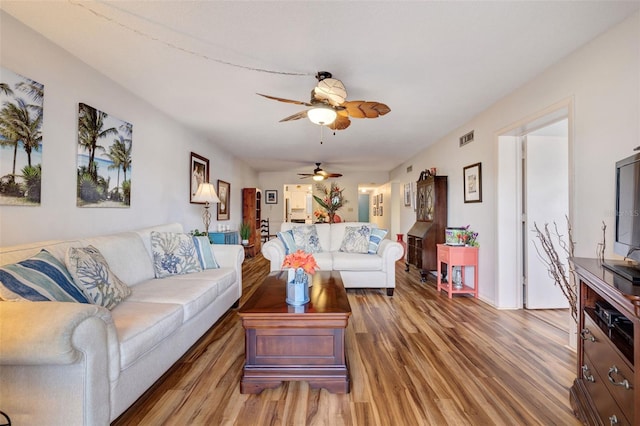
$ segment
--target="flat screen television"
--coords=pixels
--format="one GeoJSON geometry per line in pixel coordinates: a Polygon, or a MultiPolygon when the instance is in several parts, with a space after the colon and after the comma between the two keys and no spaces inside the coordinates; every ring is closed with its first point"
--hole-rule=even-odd
{"type": "Polygon", "coordinates": [[[605,266],[628,279],[632,280],[636,284],[640,284],[640,267],[637,263],[640,262],[640,153],[616,162],[616,209],[614,253],[636,262],[636,266],[632,265],[618,264],[611,262],[605,262],[605,266]]]}

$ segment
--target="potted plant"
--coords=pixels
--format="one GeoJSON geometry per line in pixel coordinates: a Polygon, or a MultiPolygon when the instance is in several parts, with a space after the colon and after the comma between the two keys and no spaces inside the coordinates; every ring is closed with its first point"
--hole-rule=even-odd
{"type": "Polygon", "coordinates": [[[249,243],[249,239],[251,232],[251,228],[249,223],[245,222],[240,225],[239,234],[240,232],[240,234],[242,245],[248,245],[249,243]]]}

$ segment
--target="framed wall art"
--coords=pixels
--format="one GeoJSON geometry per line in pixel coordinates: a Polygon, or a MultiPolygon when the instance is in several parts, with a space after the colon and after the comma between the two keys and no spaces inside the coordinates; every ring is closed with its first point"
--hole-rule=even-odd
{"type": "Polygon", "coordinates": [[[410,183],[406,183],[405,185],[404,183],[404,206],[411,206],[411,185],[410,183]]]}
{"type": "Polygon", "coordinates": [[[277,204],[277,190],[265,190],[265,204],[277,204]]]}
{"type": "Polygon", "coordinates": [[[467,203],[482,202],[482,186],[481,163],[476,163],[463,168],[464,196],[464,202],[467,203]]]}
{"type": "Polygon", "coordinates": [[[229,212],[230,208],[230,183],[218,179],[218,186],[217,190],[220,201],[218,204],[217,216],[217,220],[229,220],[230,214],[229,212]]]}
{"type": "Polygon", "coordinates": [[[190,160],[190,202],[196,204],[206,204],[202,202],[194,202],[193,199],[200,184],[209,182],[209,160],[191,151],[190,160]]]}

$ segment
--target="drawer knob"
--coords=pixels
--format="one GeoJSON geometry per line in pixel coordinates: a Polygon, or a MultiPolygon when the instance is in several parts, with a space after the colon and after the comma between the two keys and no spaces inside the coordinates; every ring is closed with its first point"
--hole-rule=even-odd
{"type": "Polygon", "coordinates": [[[590,382],[595,382],[595,378],[594,377],[590,372],[589,368],[587,365],[583,365],[582,368],[582,375],[584,379],[590,382]]]}
{"type": "Polygon", "coordinates": [[[616,415],[615,414],[609,417],[610,424],[611,426],[616,425],[619,423],[616,415]]]}
{"type": "Polygon", "coordinates": [[[615,365],[611,367],[610,368],[608,372],[608,378],[611,383],[616,386],[620,386],[625,388],[626,390],[630,390],[631,386],[629,382],[620,372],[618,368],[615,365]],[[620,381],[616,381],[616,379],[612,376],[616,374],[617,374],[623,379],[620,381]]]}
{"type": "Polygon", "coordinates": [[[595,342],[596,340],[594,336],[590,334],[590,330],[587,328],[583,328],[580,333],[580,337],[584,340],[588,340],[592,342],[595,342]],[[591,336],[587,336],[589,337],[586,336],[589,335],[591,336]]]}

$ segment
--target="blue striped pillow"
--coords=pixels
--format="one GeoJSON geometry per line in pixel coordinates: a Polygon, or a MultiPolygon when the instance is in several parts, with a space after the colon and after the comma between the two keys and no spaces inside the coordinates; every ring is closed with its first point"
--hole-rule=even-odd
{"type": "Polygon", "coordinates": [[[368,254],[376,254],[378,250],[380,242],[384,239],[388,231],[385,229],[372,228],[370,233],[368,249],[368,254]]]}
{"type": "Polygon", "coordinates": [[[64,265],[44,249],[33,257],[14,264],[3,265],[0,269],[0,298],[8,300],[53,301],[90,303],[83,292],[74,284],[73,279],[64,265]]]}
{"type": "Polygon", "coordinates": [[[215,258],[212,250],[210,241],[207,236],[194,236],[193,239],[196,251],[197,256],[203,269],[216,269],[220,268],[220,267],[215,258]]]}
{"type": "Polygon", "coordinates": [[[285,254],[289,254],[293,253],[297,251],[297,246],[295,242],[293,234],[293,230],[286,231],[277,233],[277,237],[282,241],[285,247],[285,254]]]}

